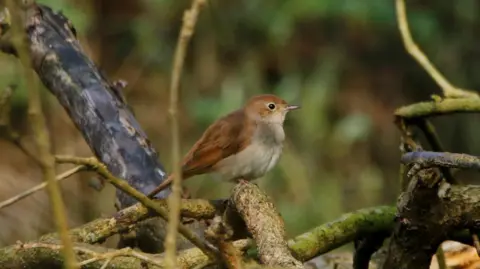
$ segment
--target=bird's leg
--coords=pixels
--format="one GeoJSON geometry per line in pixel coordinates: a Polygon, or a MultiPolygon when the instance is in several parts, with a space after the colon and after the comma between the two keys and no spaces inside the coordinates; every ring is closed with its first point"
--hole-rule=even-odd
{"type": "Polygon", "coordinates": [[[249,181],[243,178],[240,178],[238,181],[239,184],[247,184],[248,182],[249,181]]]}

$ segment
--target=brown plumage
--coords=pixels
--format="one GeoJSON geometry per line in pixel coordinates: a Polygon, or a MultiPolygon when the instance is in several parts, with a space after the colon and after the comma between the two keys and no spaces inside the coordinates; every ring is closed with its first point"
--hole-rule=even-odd
{"type": "MultiPolygon", "coordinates": [[[[286,113],[291,110],[299,108],[298,106],[290,106],[282,99],[274,95],[258,95],[250,99],[243,108],[232,112],[216,121],[208,127],[201,137],[184,157],[182,167],[182,179],[187,179],[193,176],[203,174],[215,172],[220,174],[226,181],[253,180],[262,176],[275,165],[282,151],[284,135],[283,128],[283,123],[286,113]]],[[[147,196],[152,197],[172,183],[173,177],[171,175],[147,196]]]]}

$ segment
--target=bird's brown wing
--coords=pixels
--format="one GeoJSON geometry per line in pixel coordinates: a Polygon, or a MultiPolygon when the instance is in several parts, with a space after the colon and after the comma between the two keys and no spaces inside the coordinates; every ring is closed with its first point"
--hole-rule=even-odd
{"type": "Polygon", "coordinates": [[[246,124],[246,118],[242,110],[238,110],[219,119],[207,128],[202,137],[198,140],[187,154],[184,159],[182,170],[184,178],[185,178],[195,175],[211,172],[214,165],[221,160],[242,150],[249,142],[246,138],[250,137],[251,129],[253,128],[244,128],[250,125],[246,124]]]}

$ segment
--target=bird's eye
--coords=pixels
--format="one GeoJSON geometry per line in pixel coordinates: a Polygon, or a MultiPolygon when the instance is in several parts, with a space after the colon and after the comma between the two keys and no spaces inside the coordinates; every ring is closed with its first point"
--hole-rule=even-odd
{"type": "Polygon", "coordinates": [[[270,110],[274,110],[276,106],[275,105],[274,103],[270,103],[269,102],[268,107],[270,110]]]}

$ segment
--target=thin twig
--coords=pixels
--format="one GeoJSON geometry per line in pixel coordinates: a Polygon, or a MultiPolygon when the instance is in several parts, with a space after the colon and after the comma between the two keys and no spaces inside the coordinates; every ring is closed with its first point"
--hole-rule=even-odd
{"type": "MultiPolygon", "coordinates": [[[[65,268],[70,269],[78,268],[74,251],[73,250],[73,245],[68,235],[68,229],[67,218],[65,214],[65,206],[62,198],[60,189],[55,178],[55,162],[51,152],[50,138],[41,107],[40,86],[31,69],[31,62],[30,51],[27,43],[25,42],[26,36],[24,27],[25,23],[22,18],[23,7],[19,5],[16,1],[8,0],[7,6],[11,14],[12,24],[12,42],[17,52],[19,58],[22,64],[29,94],[28,99],[28,113],[36,144],[37,144],[39,159],[40,160],[44,179],[47,183],[47,188],[51,202],[55,221],[63,246],[63,253],[65,257],[65,268]]],[[[32,5],[31,1],[24,1],[23,5],[32,5]]]]}
{"type": "Polygon", "coordinates": [[[114,251],[112,251],[100,254],[96,253],[93,258],[86,260],[83,261],[79,263],[79,266],[83,267],[84,266],[97,261],[106,260],[104,264],[103,263],[102,268],[116,257],[123,256],[129,256],[137,258],[145,262],[161,267],[163,267],[162,263],[145,256],[140,253],[129,248],[124,248],[114,251]]]}
{"type": "Polygon", "coordinates": [[[201,8],[205,3],[205,0],[193,0],[191,8],[185,11],[183,17],[183,24],[179,36],[174,58],[171,80],[170,91],[170,107],[169,112],[171,119],[172,151],[172,160],[174,164],[172,191],[168,199],[169,210],[169,219],[166,238],[164,243],[165,247],[165,254],[166,268],[177,268],[176,249],[176,236],[179,223],[181,196],[181,174],[179,130],[177,115],[178,98],[179,86],[187,47],[194,32],[195,25],[201,8]]]}
{"type": "Polygon", "coordinates": [[[398,25],[402,38],[405,47],[407,51],[423,68],[441,88],[445,97],[450,98],[473,98],[471,97],[478,98],[478,94],[477,94],[468,90],[461,89],[454,86],[438,71],[414,41],[411,34],[408,24],[406,12],[405,1],[403,0],[396,0],[396,5],[397,19],[398,25]]]}
{"type": "MultiPolygon", "coordinates": [[[[4,202],[0,202],[0,209],[1,209],[17,202],[35,193],[40,190],[41,190],[47,186],[47,182],[42,182],[42,183],[35,186],[15,196],[3,201],[4,202]]],[[[58,182],[68,178],[76,173],[85,169],[85,166],[81,165],[80,165],[65,172],[57,176],[55,180],[58,182]]]]}
{"type": "MultiPolygon", "coordinates": [[[[84,165],[96,172],[106,179],[110,183],[116,187],[134,198],[147,207],[152,209],[168,222],[168,214],[165,209],[131,186],[129,185],[127,181],[117,178],[110,173],[103,163],[99,162],[96,158],[86,158],[70,156],[55,156],[57,163],[68,163],[80,165],[84,165]]],[[[178,225],[178,230],[186,239],[190,241],[207,255],[214,259],[216,256],[213,249],[210,247],[200,238],[193,232],[185,226],[181,224],[178,225]]]]}

